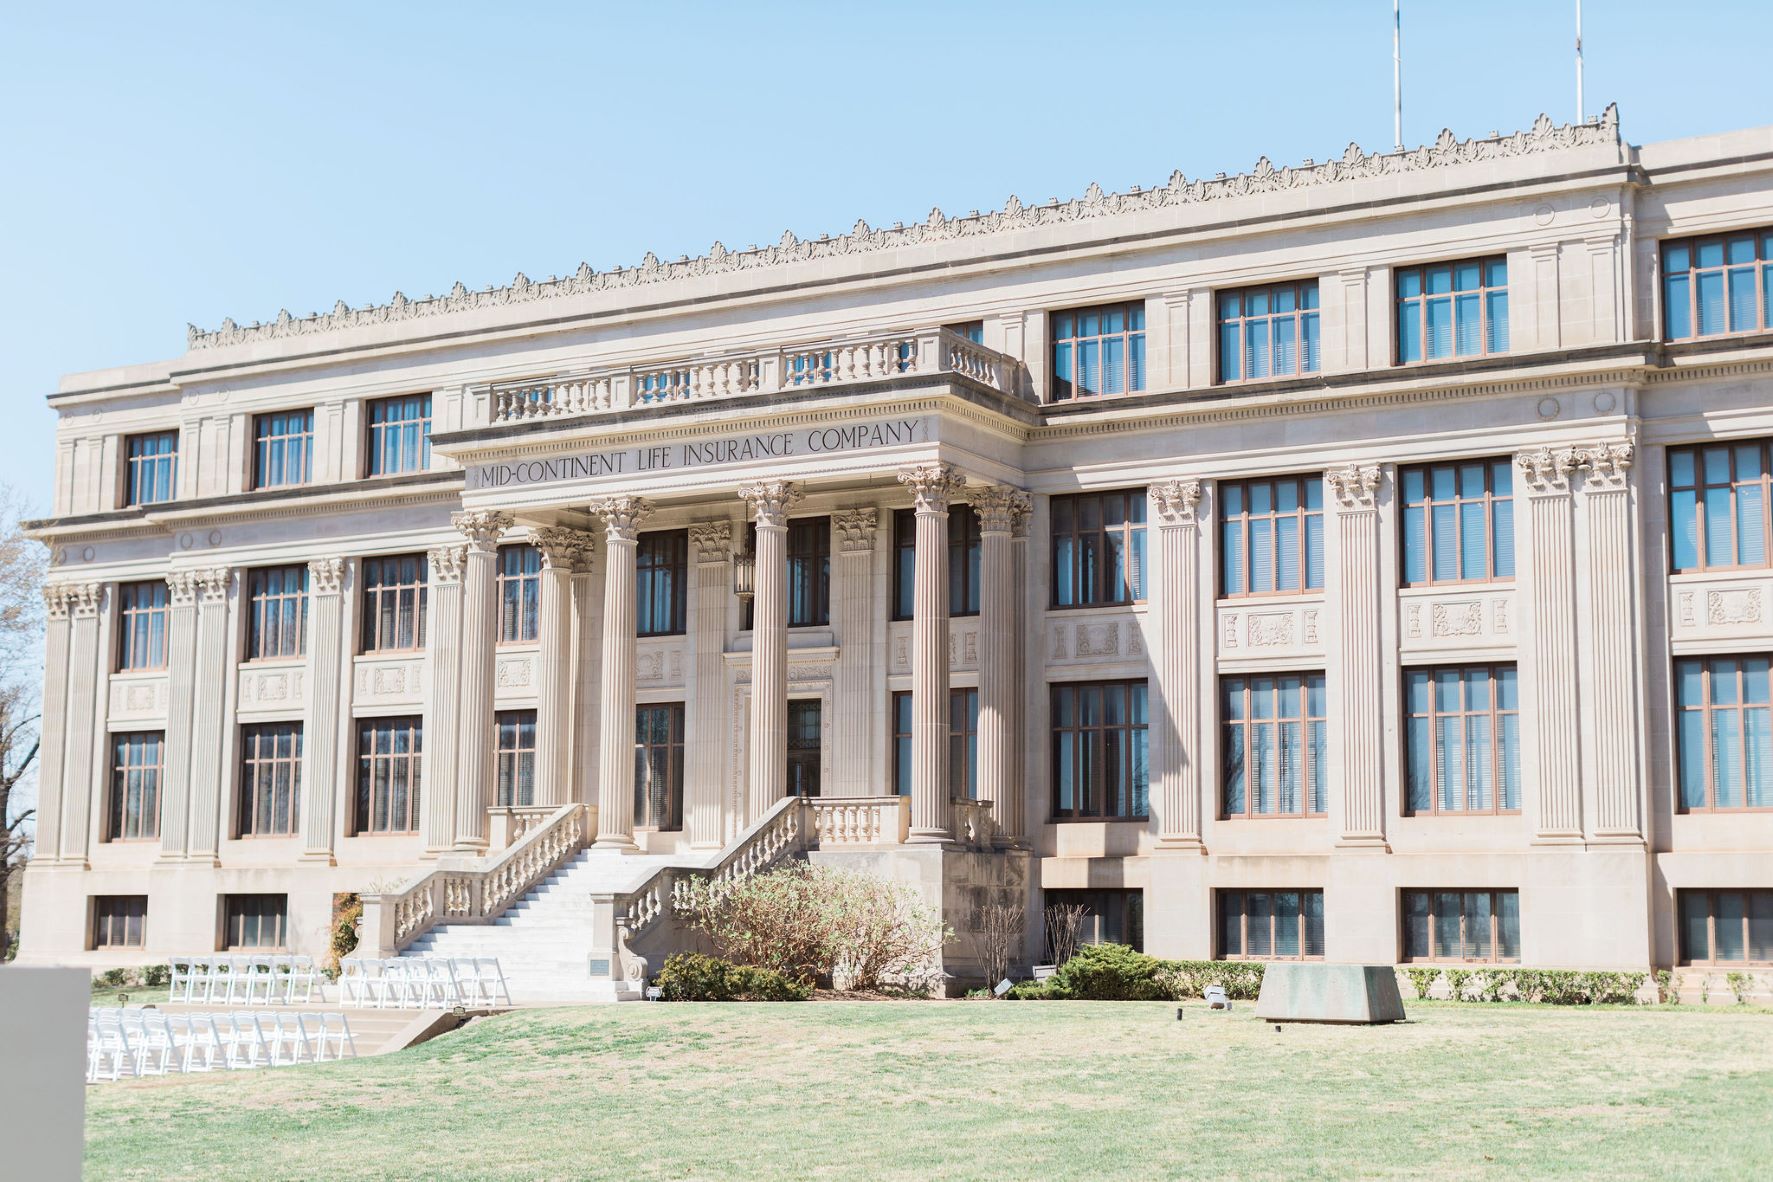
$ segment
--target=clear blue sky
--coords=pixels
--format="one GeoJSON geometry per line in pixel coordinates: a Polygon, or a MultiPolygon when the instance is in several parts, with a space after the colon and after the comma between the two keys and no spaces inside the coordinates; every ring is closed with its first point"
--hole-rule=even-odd
{"type": "MultiPolygon", "coordinates": [[[[996,205],[1013,192],[1027,201],[1164,181],[1178,166],[1191,176],[1337,154],[1352,140],[1381,151],[1392,139],[1389,0],[948,3],[488,4],[421,3],[29,4],[16,0],[1,19],[0,394],[7,402],[0,475],[41,507],[50,485],[52,419],[41,401],[62,373],[178,355],[185,327],[321,309],[510,279],[637,262],[649,248],[664,256],[848,229],[858,216],[877,224],[996,205]]],[[[1773,8],[1766,0],[1586,0],[1587,97],[1591,113],[1616,100],[1634,143],[1773,122],[1773,86],[1765,77],[1773,8]]],[[[1429,142],[1444,125],[1465,136],[1573,115],[1573,0],[1405,0],[1405,142],[1429,142]]]]}

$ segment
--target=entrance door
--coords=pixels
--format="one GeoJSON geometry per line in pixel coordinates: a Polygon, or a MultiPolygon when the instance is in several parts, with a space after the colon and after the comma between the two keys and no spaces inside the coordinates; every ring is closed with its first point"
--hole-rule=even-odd
{"type": "Polygon", "coordinates": [[[787,792],[804,797],[820,796],[820,776],[822,764],[822,710],[820,700],[789,700],[787,718],[787,792]]]}

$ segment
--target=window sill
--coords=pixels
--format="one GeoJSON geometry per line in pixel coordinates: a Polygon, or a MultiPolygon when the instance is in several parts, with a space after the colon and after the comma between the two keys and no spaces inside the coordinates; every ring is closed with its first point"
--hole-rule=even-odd
{"type": "Polygon", "coordinates": [[[1133,824],[1144,825],[1149,823],[1150,818],[1147,814],[1143,816],[1093,816],[1049,817],[1046,823],[1059,825],[1078,824],[1133,824]]]}

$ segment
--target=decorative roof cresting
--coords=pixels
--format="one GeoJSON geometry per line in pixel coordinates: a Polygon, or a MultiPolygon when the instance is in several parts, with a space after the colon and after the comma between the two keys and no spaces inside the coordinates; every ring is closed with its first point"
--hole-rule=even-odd
{"type": "Polygon", "coordinates": [[[1001,210],[952,218],[934,208],[923,222],[876,229],[860,219],[848,234],[803,241],[789,231],[773,246],[733,251],[717,241],[706,255],[666,263],[649,251],[639,266],[600,272],[583,263],[574,274],[535,282],[520,272],[509,285],[470,291],[459,281],[447,295],[411,299],[398,291],[387,304],[353,308],[340,300],[330,312],[296,319],[285,309],[273,321],[242,326],[228,318],[214,331],[188,325],[187,347],[194,350],[306,335],[627,288],[834,257],[863,254],[959,238],[975,237],[1262,193],[1323,185],[1341,181],[1620,142],[1617,105],[1612,103],[1599,118],[1576,124],[1555,124],[1542,113],[1530,130],[1460,141],[1444,129],[1432,145],[1399,152],[1368,154],[1353,142],[1338,159],[1277,168],[1264,156],[1248,173],[1189,181],[1179,169],[1164,186],[1109,194],[1093,183],[1080,198],[1028,206],[1012,195],[1001,210]]]}

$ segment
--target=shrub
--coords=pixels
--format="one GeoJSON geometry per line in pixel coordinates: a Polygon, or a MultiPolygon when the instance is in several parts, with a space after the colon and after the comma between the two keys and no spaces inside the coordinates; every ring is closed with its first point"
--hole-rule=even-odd
{"type": "Polygon", "coordinates": [[[1456,1001],[1465,1000],[1465,986],[1474,974],[1469,970],[1449,968],[1443,971],[1449,988],[1449,995],[1451,999],[1456,1001]]]}
{"type": "Polygon", "coordinates": [[[667,958],[656,979],[666,1001],[806,1001],[811,995],[811,986],[794,982],[778,972],[753,966],[739,965],[723,959],[694,953],[678,953],[667,958]]]}
{"type": "Polygon", "coordinates": [[[1253,1000],[1259,995],[1265,971],[1265,963],[1257,961],[1166,961],[1163,977],[1170,985],[1170,996],[1178,1000],[1203,996],[1206,986],[1219,985],[1231,1000],[1253,1000]]]}
{"type": "Polygon", "coordinates": [[[1659,1000],[1666,1004],[1673,1005],[1681,1005],[1681,981],[1671,970],[1663,969],[1655,973],[1659,1000]]]}
{"type": "Polygon", "coordinates": [[[109,988],[120,988],[130,984],[131,970],[124,968],[115,968],[102,972],[98,977],[98,985],[109,988]]]}
{"type": "Polygon", "coordinates": [[[162,988],[169,985],[171,972],[170,965],[163,963],[145,966],[141,971],[141,979],[144,986],[150,988],[162,988]]]}
{"type": "Polygon", "coordinates": [[[1726,974],[1726,979],[1728,986],[1738,1005],[1745,1004],[1747,996],[1752,980],[1751,976],[1748,972],[1733,971],[1726,974]]]}
{"type": "Polygon", "coordinates": [[[342,893],[334,896],[332,924],[329,940],[328,958],[322,968],[331,977],[335,978],[340,970],[340,962],[355,951],[359,939],[358,925],[363,913],[361,895],[354,893],[342,893]]]}
{"type": "Polygon", "coordinates": [[[1407,966],[1404,970],[1417,999],[1426,999],[1435,981],[1442,975],[1439,967],[1407,966]]]}
{"type": "Polygon", "coordinates": [[[1178,1000],[1202,996],[1207,985],[1221,985],[1229,998],[1247,1000],[1258,996],[1265,967],[1261,962],[1227,961],[1174,961],[1157,959],[1120,944],[1085,945],[1047,980],[1018,983],[1007,996],[1019,1000],[1178,1000]]]}

